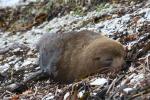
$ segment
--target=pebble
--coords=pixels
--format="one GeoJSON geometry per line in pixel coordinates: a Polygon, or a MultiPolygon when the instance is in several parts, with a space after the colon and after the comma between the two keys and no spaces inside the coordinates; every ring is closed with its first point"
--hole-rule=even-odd
{"type": "Polygon", "coordinates": [[[102,86],[106,84],[107,82],[108,84],[108,80],[104,78],[98,78],[96,79],[89,84],[92,85],[98,85],[102,86]]]}

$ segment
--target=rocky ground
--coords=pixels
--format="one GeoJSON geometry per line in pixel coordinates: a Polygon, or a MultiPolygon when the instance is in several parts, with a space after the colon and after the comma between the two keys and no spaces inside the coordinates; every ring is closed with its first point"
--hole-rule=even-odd
{"type": "Polygon", "coordinates": [[[137,100],[150,100],[150,1],[146,0],[139,2],[133,1],[115,4],[109,3],[101,3],[90,9],[85,7],[77,7],[74,9],[67,6],[60,5],[56,7],[49,8],[51,3],[45,0],[47,2],[37,2],[31,3],[24,5],[18,6],[14,8],[1,8],[0,11],[0,84],[0,99],[5,100],[16,100],[20,99],[29,100],[55,100],[87,100],[126,100],[130,99],[137,100]],[[19,82],[29,76],[34,72],[39,69],[38,60],[39,55],[36,50],[35,46],[37,42],[42,35],[46,33],[52,34],[58,32],[65,32],[74,30],[77,31],[85,29],[92,30],[100,33],[121,42],[125,47],[127,52],[125,68],[113,79],[106,75],[99,75],[91,76],[79,82],[75,82],[69,85],[56,83],[51,80],[44,80],[36,82],[28,83],[27,88],[24,92],[20,93],[14,93],[9,91],[8,87],[12,87],[14,82],[19,82]]]}

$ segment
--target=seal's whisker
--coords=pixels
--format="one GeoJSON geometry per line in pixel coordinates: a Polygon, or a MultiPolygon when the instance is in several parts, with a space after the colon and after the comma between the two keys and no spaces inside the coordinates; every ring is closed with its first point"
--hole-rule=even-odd
{"type": "Polygon", "coordinates": [[[104,73],[109,72],[111,70],[107,67],[103,67],[103,68],[97,70],[97,72],[104,73]]]}

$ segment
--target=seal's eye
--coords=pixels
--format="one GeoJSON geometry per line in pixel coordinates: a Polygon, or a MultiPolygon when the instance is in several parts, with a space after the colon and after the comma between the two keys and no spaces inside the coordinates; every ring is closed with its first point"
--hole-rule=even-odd
{"type": "Polygon", "coordinates": [[[103,64],[106,66],[111,66],[111,65],[113,61],[113,59],[111,58],[107,58],[103,60],[103,64]]]}
{"type": "Polygon", "coordinates": [[[110,67],[112,65],[113,59],[112,57],[96,57],[94,59],[93,57],[93,61],[97,64],[105,67],[110,67]]]}
{"type": "Polygon", "coordinates": [[[102,58],[98,57],[96,57],[92,60],[100,60],[102,58]]]}

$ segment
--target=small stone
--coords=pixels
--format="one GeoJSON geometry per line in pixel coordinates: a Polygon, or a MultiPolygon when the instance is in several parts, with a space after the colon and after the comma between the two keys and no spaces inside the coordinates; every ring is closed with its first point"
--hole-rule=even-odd
{"type": "Polygon", "coordinates": [[[140,84],[140,82],[144,80],[145,76],[144,78],[144,74],[139,74],[135,76],[130,80],[130,84],[140,84]]]}
{"type": "Polygon", "coordinates": [[[15,86],[16,88],[17,84],[13,83],[14,84],[9,84],[11,85],[7,86],[7,88],[12,90],[12,88],[13,90],[15,86]]]}
{"type": "Polygon", "coordinates": [[[17,52],[21,50],[20,48],[17,48],[12,51],[13,52],[17,52]]]}
{"type": "Polygon", "coordinates": [[[12,51],[15,55],[22,55],[23,53],[23,49],[19,48],[17,48],[12,51]]]}
{"type": "Polygon", "coordinates": [[[27,66],[31,64],[32,64],[32,62],[27,60],[23,62],[22,66],[25,67],[23,66],[27,66]]]}
{"type": "Polygon", "coordinates": [[[104,78],[99,78],[95,80],[90,83],[90,85],[98,85],[102,86],[106,84],[107,82],[108,84],[108,80],[104,78]]]}
{"type": "Polygon", "coordinates": [[[78,95],[79,98],[82,98],[85,92],[85,90],[83,90],[79,92],[78,95]]]}
{"type": "Polygon", "coordinates": [[[28,51],[27,56],[33,56],[35,54],[31,51],[32,50],[28,51]]]}
{"type": "Polygon", "coordinates": [[[14,69],[17,71],[21,69],[22,69],[21,64],[23,62],[20,61],[14,65],[14,69]]]}
{"type": "Polygon", "coordinates": [[[135,4],[134,0],[133,2],[132,0],[130,3],[131,6],[134,6],[135,4]]]}
{"type": "Polygon", "coordinates": [[[133,88],[127,88],[123,89],[124,92],[128,94],[129,94],[135,91],[135,89],[133,88]]]}
{"type": "Polygon", "coordinates": [[[62,100],[68,100],[66,99],[70,96],[70,92],[68,92],[64,95],[64,99],[62,100]]]}
{"type": "Polygon", "coordinates": [[[54,95],[51,93],[50,93],[46,95],[41,99],[44,100],[53,100],[54,99],[54,95]]]}
{"type": "Polygon", "coordinates": [[[3,73],[7,71],[10,67],[10,65],[8,64],[3,64],[5,65],[1,65],[0,68],[0,73],[3,73]]]}
{"type": "Polygon", "coordinates": [[[14,92],[21,92],[25,90],[26,89],[28,88],[23,84],[19,83],[13,83],[9,85],[8,84],[7,88],[9,91],[14,92]]]}

